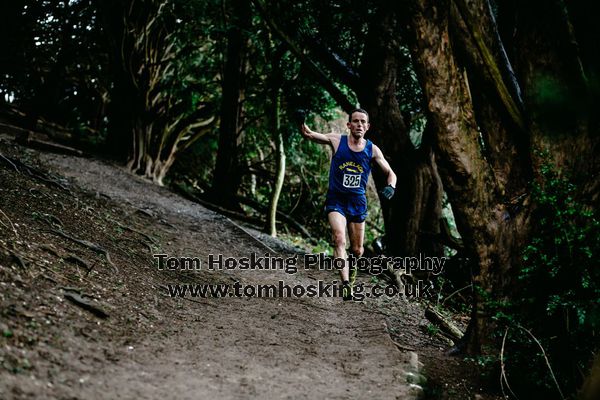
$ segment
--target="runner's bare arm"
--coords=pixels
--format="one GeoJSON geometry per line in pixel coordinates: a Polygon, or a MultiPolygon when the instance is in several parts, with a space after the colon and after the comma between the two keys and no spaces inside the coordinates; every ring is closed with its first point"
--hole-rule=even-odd
{"type": "Polygon", "coordinates": [[[314,142],[321,144],[326,144],[332,146],[335,150],[338,147],[341,135],[332,133],[328,134],[324,134],[313,131],[304,123],[301,127],[301,132],[302,136],[314,142]]]}
{"type": "Polygon", "coordinates": [[[396,186],[397,178],[395,173],[394,173],[386,159],[384,157],[381,151],[377,145],[373,145],[373,160],[379,167],[386,177],[387,181],[386,180],[387,185],[391,185],[394,189],[396,186]]]}

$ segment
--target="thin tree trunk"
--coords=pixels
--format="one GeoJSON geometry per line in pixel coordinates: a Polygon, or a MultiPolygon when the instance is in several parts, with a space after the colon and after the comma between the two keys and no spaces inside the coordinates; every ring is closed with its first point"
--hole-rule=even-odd
{"type": "Polygon", "coordinates": [[[276,227],[277,206],[282,187],[284,182],[285,172],[286,158],[282,133],[280,123],[280,92],[278,84],[272,91],[272,133],[276,148],[276,178],[273,187],[267,217],[267,233],[273,237],[277,236],[276,227]]]}

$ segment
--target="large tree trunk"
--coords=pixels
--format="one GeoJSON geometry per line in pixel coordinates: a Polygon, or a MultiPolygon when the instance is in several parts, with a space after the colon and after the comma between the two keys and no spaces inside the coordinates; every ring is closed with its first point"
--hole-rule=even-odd
{"type": "MultiPolygon", "coordinates": [[[[397,98],[397,78],[398,70],[407,66],[399,65],[400,47],[397,37],[399,29],[397,15],[391,7],[383,5],[374,19],[377,23],[371,24],[356,90],[361,106],[369,112],[371,124],[369,136],[381,148],[398,178],[396,195],[390,203],[382,199],[382,205],[386,231],[386,241],[388,252],[395,255],[414,255],[422,253],[432,256],[443,256],[443,247],[439,239],[443,189],[440,181],[431,147],[430,132],[425,132],[421,147],[417,149],[412,143],[397,98]]],[[[377,186],[381,188],[386,184],[375,168],[374,175],[377,186]]]]}
{"type": "Polygon", "coordinates": [[[415,65],[425,95],[430,116],[429,120],[435,133],[436,151],[441,176],[455,215],[457,226],[464,240],[466,250],[479,268],[479,272],[474,278],[474,284],[484,291],[475,291],[474,317],[467,335],[467,351],[477,353],[488,340],[493,326],[483,302],[485,296],[502,293],[502,288],[507,287],[513,278],[507,271],[510,267],[513,248],[516,244],[514,232],[518,231],[528,221],[525,213],[511,215],[502,200],[501,190],[484,154],[474,110],[467,83],[454,55],[454,47],[449,34],[449,2],[435,2],[428,0],[417,0],[411,8],[411,22],[414,35],[412,52],[415,65]]]}
{"type": "Polygon", "coordinates": [[[248,42],[247,31],[250,25],[251,10],[249,2],[242,0],[231,0],[228,5],[231,12],[231,20],[227,35],[227,44],[225,70],[224,69],[220,121],[218,151],[212,186],[213,196],[218,197],[225,206],[235,208],[240,208],[236,203],[235,198],[241,179],[238,156],[239,134],[241,111],[241,100],[244,88],[245,62],[245,56],[248,49],[248,42]]]}
{"type": "Polygon", "coordinates": [[[503,300],[513,294],[522,249],[531,230],[530,217],[533,208],[528,195],[531,179],[539,175],[540,159],[534,156],[536,149],[548,149],[559,167],[570,171],[580,184],[580,198],[597,201],[598,181],[592,177],[599,167],[593,156],[598,146],[596,136],[589,134],[589,119],[567,108],[558,120],[548,113],[548,104],[540,93],[542,83],[556,85],[570,101],[582,86],[580,64],[565,56],[573,42],[569,37],[569,28],[560,29],[560,9],[541,2],[519,6],[518,35],[512,39],[519,53],[514,74],[504,50],[487,0],[461,0],[438,2],[427,0],[415,0],[410,10],[413,39],[413,59],[427,102],[431,126],[435,132],[436,152],[440,173],[468,253],[479,269],[473,279],[476,285],[474,310],[466,341],[468,352],[479,352],[491,343],[491,333],[494,327],[485,302],[503,300]],[[523,88],[523,103],[521,97],[520,81],[523,88]]]}

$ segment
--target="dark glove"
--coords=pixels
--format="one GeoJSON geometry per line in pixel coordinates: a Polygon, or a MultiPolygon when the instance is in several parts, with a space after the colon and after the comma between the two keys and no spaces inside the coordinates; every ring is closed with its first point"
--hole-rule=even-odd
{"type": "Polygon", "coordinates": [[[300,109],[298,109],[294,112],[293,117],[295,122],[299,125],[301,125],[305,123],[306,118],[306,114],[307,114],[306,110],[300,109]]]}
{"type": "Polygon", "coordinates": [[[388,200],[389,200],[393,197],[395,192],[395,188],[388,184],[385,188],[381,190],[380,194],[385,198],[388,200]]]}

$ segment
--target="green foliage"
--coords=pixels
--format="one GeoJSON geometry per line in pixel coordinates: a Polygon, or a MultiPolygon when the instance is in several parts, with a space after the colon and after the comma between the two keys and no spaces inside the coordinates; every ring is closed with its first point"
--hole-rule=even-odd
{"type": "Polygon", "coordinates": [[[498,356],[492,354],[490,355],[480,355],[473,357],[465,357],[464,360],[472,363],[478,366],[483,370],[485,370],[489,369],[492,365],[496,364],[499,360],[498,356]]]}
{"type": "Polygon", "coordinates": [[[574,185],[556,171],[550,164],[546,162],[541,169],[543,183],[534,185],[532,195],[537,205],[537,229],[530,243],[525,249],[523,255],[523,266],[519,279],[529,286],[538,286],[535,298],[527,299],[529,303],[537,307],[542,307],[546,316],[550,318],[563,319],[572,333],[581,333],[597,329],[600,325],[600,271],[595,257],[600,249],[600,222],[595,212],[577,201],[574,197],[574,185]]]}
{"type": "Polygon", "coordinates": [[[428,324],[427,324],[425,328],[428,335],[432,337],[439,333],[440,332],[440,328],[430,323],[428,324]]]}
{"type": "Polygon", "coordinates": [[[76,133],[83,130],[90,136],[96,135],[104,126],[102,111],[106,101],[105,97],[109,79],[107,72],[108,55],[103,47],[103,41],[97,9],[91,0],[83,0],[66,2],[26,0],[3,5],[3,24],[0,42],[5,55],[0,64],[0,102],[5,101],[19,107],[29,115],[39,116],[74,129],[76,133]]]}
{"type": "Polygon", "coordinates": [[[581,383],[581,371],[586,371],[593,352],[598,349],[597,331],[600,326],[600,271],[596,257],[600,249],[600,221],[596,212],[574,198],[575,186],[553,166],[547,153],[539,153],[545,161],[540,170],[541,180],[533,184],[531,198],[535,205],[533,233],[523,252],[519,282],[518,295],[510,302],[489,303],[502,330],[498,332],[498,338],[502,336],[504,325],[510,329],[507,341],[509,352],[508,365],[513,370],[529,366],[530,373],[523,385],[535,384],[538,388],[554,394],[556,389],[539,346],[525,330],[530,329],[547,353],[561,386],[571,392],[575,391],[581,383]]]}
{"type": "MultiPolygon", "coordinates": [[[[151,158],[161,147],[164,159],[172,150],[173,135],[167,137],[163,147],[159,134],[171,126],[174,133],[187,124],[218,114],[228,31],[232,22],[221,2],[184,0],[125,2],[93,2],[86,0],[71,2],[26,1],[12,4],[6,10],[13,25],[5,27],[12,37],[7,44],[8,57],[0,87],[0,96],[12,99],[14,105],[64,125],[71,130],[78,145],[95,152],[105,144],[123,149],[132,139],[117,140],[145,127],[152,138],[147,144],[151,158]]],[[[327,148],[302,140],[289,117],[296,108],[310,110],[309,124],[317,130],[330,131],[320,123],[341,118],[336,103],[295,56],[272,34],[256,10],[252,9],[251,28],[246,32],[249,42],[243,87],[238,154],[241,178],[240,195],[253,198],[266,206],[270,197],[275,167],[270,115],[273,88],[279,88],[281,104],[281,130],[284,134],[287,157],[286,178],[278,208],[308,227],[316,237],[329,238],[329,230],[322,212],[327,183],[329,156],[327,148]]],[[[323,1],[310,0],[287,5],[268,1],[268,5],[283,25],[291,27],[289,34],[300,47],[308,48],[307,37],[318,38],[324,46],[345,61],[350,68],[359,71],[370,27],[379,20],[381,4],[372,1],[340,0],[323,1]]],[[[166,180],[182,182],[188,179],[203,192],[210,186],[217,149],[217,127],[216,123],[214,128],[179,155],[166,180]]],[[[424,125],[419,88],[407,48],[401,46],[402,62],[398,82],[398,100],[411,128],[411,136],[417,145],[424,125]]],[[[365,234],[367,243],[379,236],[383,223],[376,198],[371,197],[368,224],[365,234]]],[[[329,70],[324,69],[353,103],[357,95],[329,70]]]]}
{"type": "Polygon", "coordinates": [[[546,73],[539,73],[534,76],[532,88],[532,110],[548,135],[572,134],[577,129],[580,122],[593,118],[597,109],[598,92],[597,82],[593,79],[584,83],[578,83],[579,76],[559,77],[546,73]]]}

